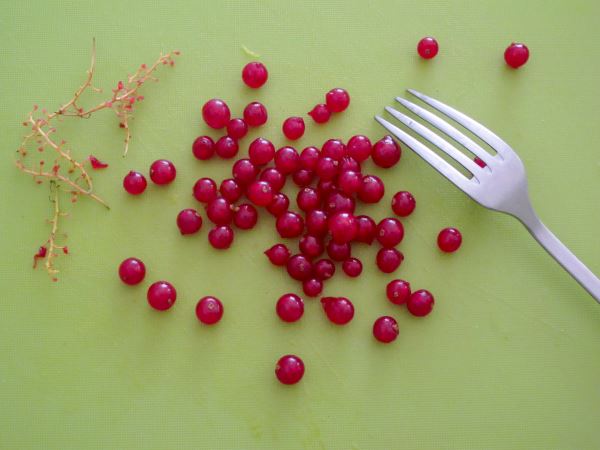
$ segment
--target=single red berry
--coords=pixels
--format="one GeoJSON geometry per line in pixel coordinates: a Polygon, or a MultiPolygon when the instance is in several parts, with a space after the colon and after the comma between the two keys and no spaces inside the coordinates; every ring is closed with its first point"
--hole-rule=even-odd
{"type": "Polygon", "coordinates": [[[282,129],[283,133],[288,139],[292,140],[296,140],[303,136],[305,129],[305,125],[304,120],[300,117],[289,117],[283,122],[282,129]]]}
{"type": "Polygon", "coordinates": [[[428,315],[432,311],[434,304],[434,297],[429,291],[425,290],[419,290],[413,293],[412,293],[407,302],[407,308],[412,315],[420,317],[428,315]]]}
{"type": "Polygon", "coordinates": [[[314,178],[314,172],[310,170],[300,169],[293,173],[292,178],[295,184],[300,187],[304,187],[310,185],[314,178]]]}
{"type": "Polygon", "coordinates": [[[237,140],[229,136],[223,136],[219,138],[215,144],[215,151],[218,156],[224,159],[230,159],[234,157],[238,153],[239,147],[237,140]]]}
{"type": "Polygon", "coordinates": [[[261,172],[260,179],[261,180],[269,183],[274,191],[275,192],[279,192],[283,187],[285,185],[286,179],[285,175],[276,168],[266,168],[261,172]]]}
{"type": "Polygon", "coordinates": [[[256,209],[253,205],[249,204],[241,204],[235,208],[235,211],[233,220],[235,225],[240,229],[246,230],[253,228],[256,224],[258,220],[258,213],[256,209]]]}
{"type": "Polygon", "coordinates": [[[226,179],[221,182],[219,190],[220,194],[227,200],[231,203],[233,203],[240,199],[243,193],[243,190],[240,184],[234,179],[226,179]]]}
{"type": "Polygon", "coordinates": [[[276,218],[276,228],[280,236],[284,238],[292,238],[301,235],[304,228],[304,220],[298,213],[287,211],[276,218]]]}
{"type": "Polygon", "coordinates": [[[353,198],[338,192],[333,191],[326,195],[323,202],[323,207],[327,214],[332,215],[336,213],[341,212],[353,213],[355,210],[355,202],[353,198]]]}
{"type": "Polygon", "coordinates": [[[312,274],[312,264],[306,256],[300,254],[296,254],[298,255],[291,256],[287,262],[287,272],[293,279],[301,281],[311,278],[312,274]]]}
{"type": "Polygon", "coordinates": [[[307,212],[316,209],[320,206],[321,200],[320,194],[315,188],[305,187],[300,190],[297,195],[296,201],[298,206],[301,211],[307,212]]]}
{"type": "Polygon", "coordinates": [[[202,218],[196,210],[192,209],[184,209],[178,214],[177,219],[177,225],[182,235],[193,234],[200,230],[202,223],[202,218]]]}
{"type": "Polygon", "coordinates": [[[443,251],[449,253],[455,252],[461,246],[462,240],[462,236],[459,230],[455,228],[450,227],[442,230],[440,232],[437,239],[438,247],[443,251]]]}
{"type": "Polygon", "coordinates": [[[349,258],[343,262],[342,267],[343,271],[350,277],[358,277],[362,272],[363,267],[361,261],[356,258],[349,258]]]}
{"type": "Polygon", "coordinates": [[[391,204],[392,209],[395,214],[401,217],[405,217],[410,215],[414,210],[416,206],[416,201],[411,193],[407,191],[400,191],[393,196],[391,204]]]}
{"type": "Polygon", "coordinates": [[[310,146],[303,149],[300,155],[300,168],[308,170],[314,170],[320,157],[320,152],[316,147],[310,146]]]}
{"type": "Polygon", "coordinates": [[[328,157],[336,161],[340,161],[346,154],[346,147],[341,140],[337,139],[328,139],[323,145],[321,149],[321,157],[328,157]]]}
{"type": "Polygon", "coordinates": [[[228,225],[232,221],[233,217],[233,213],[231,203],[221,197],[219,197],[212,200],[208,203],[206,207],[207,215],[210,221],[217,225],[228,225]]]}
{"type": "Polygon", "coordinates": [[[395,165],[401,159],[401,148],[391,136],[387,135],[374,144],[372,150],[372,159],[375,164],[383,168],[389,168],[395,165]]]}
{"type": "Polygon", "coordinates": [[[328,219],[327,215],[324,211],[315,209],[307,212],[306,217],[306,227],[309,234],[317,236],[322,237],[326,235],[328,231],[328,219]]]}
{"type": "Polygon", "coordinates": [[[483,160],[476,156],[474,159],[474,161],[479,167],[484,168],[488,165],[483,161],[483,160]]]}
{"type": "Polygon", "coordinates": [[[360,173],[348,170],[340,173],[337,180],[337,184],[341,192],[349,196],[353,195],[359,191],[362,184],[362,176],[360,173]]]}
{"type": "Polygon", "coordinates": [[[355,239],[356,241],[365,243],[370,245],[373,241],[376,235],[377,231],[377,226],[374,220],[368,216],[362,215],[356,217],[357,225],[357,233],[355,239]]]}
{"type": "Polygon", "coordinates": [[[322,292],[323,288],[323,284],[322,280],[316,278],[313,278],[303,281],[303,292],[309,297],[316,297],[322,292]]]}
{"type": "Polygon", "coordinates": [[[359,162],[365,161],[371,156],[372,146],[371,142],[367,136],[361,135],[356,135],[351,137],[347,144],[347,154],[354,159],[359,162]]]}
{"type": "Polygon", "coordinates": [[[324,249],[324,245],[321,239],[313,235],[307,234],[302,237],[299,242],[299,249],[303,255],[311,259],[319,256],[323,253],[324,249]]]}
{"type": "Polygon", "coordinates": [[[150,306],[155,309],[161,311],[171,308],[176,301],[177,295],[176,291],[172,284],[166,281],[157,281],[148,288],[147,295],[147,300],[150,306]]]}
{"type": "Polygon", "coordinates": [[[315,277],[320,280],[326,280],[331,278],[335,273],[335,264],[329,259],[320,259],[313,264],[313,272],[315,277]]]}
{"type": "Polygon", "coordinates": [[[200,178],[194,185],[193,190],[193,194],[194,198],[200,202],[207,203],[217,198],[217,187],[215,181],[210,178],[200,178]]]}
{"type": "Polygon", "coordinates": [[[211,325],[216,323],[220,321],[222,317],[224,312],[222,302],[218,299],[211,296],[207,296],[199,300],[196,306],[195,312],[198,319],[203,323],[207,325],[211,325]]]}
{"type": "Polygon", "coordinates": [[[333,180],[338,173],[338,168],[339,162],[332,159],[328,157],[321,157],[317,163],[315,170],[316,174],[323,180],[333,180]]]}
{"type": "Polygon", "coordinates": [[[144,263],[139,259],[131,257],[133,258],[128,258],[123,261],[122,262],[119,267],[119,276],[124,283],[130,285],[136,285],[140,283],[145,277],[146,269],[144,263]]]}
{"type": "Polygon", "coordinates": [[[246,194],[249,200],[253,203],[258,206],[267,206],[272,202],[275,195],[272,188],[268,182],[264,181],[254,181],[248,186],[246,194]]]}
{"type": "Polygon", "coordinates": [[[424,59],[430,59],[436,56],[439,50],[438,42],[432,37],[425,37],[418,42],[417,48],[418,54],[424,59]]]}
{"type": "Polygon", "coordinates": [[[365,203],[375,203],[379,202],[384,195],[385,191],[384,185],[381,179],[374,175],[367,175],[363,177],[361,188],[358,193],[358,198],[365,203]]]}
{"type": "Polygon", "coordinates": [[[312,118],[315,123],[322,124],[328,122],[331,116],[331,112],[325,104],[317,104],[308,114],[312,118]]]}
{"type": "Polygon", "coordinates": [[[264,165],[271,161],[275,154],[275,149],[273,145],[269,140],[259,137],[252,142],[249,147],[249,157],[253,164],[259,166],[264,165]]]}
{"type": "Polygon", "coordinates": [[[510,44],[505,51],[504,56],[505,62],[511,67],[516,69],[522,66],[528,61],[529,57],[529,52],[528,48],[525,44],[512,42],[511,46],[510,44]]]}
{"type": "Polygon", "coordinates": [[[246,123],[251,127],[257,127],[262,125],[266,123],[268,118],[267,110],[265,106],[258,102],[252,102],[246,106],[243,112],[243,116],[246,123]]]}
{"type": "Polygon", "coordinates": [[[354,307],[350,300],[344,297],[323,297],[321,301],[322,306],[329,320],[335,324],[340,325],[344,325],[351,321],[354,316],[354,307]]]}
{"type": "Polygon", "coordinates": [[[291,255],[290,250],[283,244],[275,244],[270,248],[263,253],[268,257],[268,258],[272,264],[278,266],[282,266],[286,265],[291,255]]]}
{"type": "Polygon", "coordinates": [[[408,300],[411,294],[411,288],[409,282],[402,280],[397,279],[389,282],[386,287],[386,294],[389,301],[394,304],[399,305],[405,304],[408,300]]]}
{"type": "Polygon", "coordinates": [[[259,88],[265,84],[268,78],[268,72],[265,66],[259,62],[255,61],[249,63],[245,65],[242,71],[242,78],[245,84],[250,87],[254,89],[259,88]]]}
{"type": "Polygon", "coordinates": [[[296,150],[291,147],[287,146],[281,148],[275,153],[274,160],[276,168],[282,173],[286,175],[292,173],[296,171],[300,168],[300,156],[296,150]]]}
{"type": "Polygon", "coordinates": [[[336,88],[329,91],[326,95],[326,100],[327,108],[332,112],[341,112],[345,110],[349,105],[350,101],[350,97],[346,90],[340,88],[336,88]]]}
{"type": "Polygon", "coordinates": [[[150,168],[150,178],[155,184],[160,185],[165,185],[171,183],[175,179],[176,175],[176,169],[172,162],[165,160],[158,160],[153,162],[150,168]]]}
{"type": "Polygon", "coordinates": [[[274,216],[277,217],[284,213],[284,212],[288,211],[289,205],[289,199],[284,193],[278,193],[274,195],[273,199],[270,204],[266,207],[267,211],[274,216]]]}
{"type": "Polygon", "coordinates": [[[319,180],[317,184],[317,189],[321,194],[323,198],[324,199],[328,198],[330,194],[333,194],[334,192],[338,192],[337,186],[335,180],[319,180]]]}
{"type": "Polygon", "coordinates": [[[193,155],[199,160],[207,160],[211,158],[214,154],[215,150],[214,143],[213,139],[208,136],[200,136],[193,141],[192,149],[193,155]]]}
{"type": "Polygon", "coordinates": [[[225,225],[217,226],[208,232],[208,237],[209,243],[216,249],[228,249],[231,245],[234,239],[234,233],[230,226],[225,225]]]}
{"type": "Polygon", "coordinates": [[[294,294],[290,293],[281,296],[278,300],[276,304],[276,312],[280,319],[285,322],[294,322],[300,319],[304,312],[304,303],[302,299],[298,296],[294,294]]]}
{"type": "Polygon", "coordinates": [[[394,247],[400,243],[404,236],[404,229],[402,223],[398,220],[394,218],[385,218],[380,221],[377,227],[377,239],[382,246],[386,248],[394,247]]]}
{"type": "Polygon", "coordinates": [[[327,253],[330,258],[335,261],[343,261],[351,257],[351,247],[350,243],[337,243],[333,240],[331,240],[326,247],[327,253]]]}
{"type": "Polygon", "coordinates": [[[202,108],[202,116],[207,125],[215,129],[220,129],[226,127],[230,119],[230,112],[229,108],[225,102],[219,99],[212,99],[207,101],[202,108]]]}
{"type": "Polygon", "coordinates": [[[356,220],[353,214],[346,212],[334,213],[330,218],[328,222],[329,230],[332,236],[333,241],[341,244],[349,242],[355,238],[357,231],[357,225],[356,220]]]}
{"type": "Polygon", "coordinates": [[[251,160],[247,159],[241,159],[236,161],[232,167],[232,173],[233,177],[240,185],[245,186],[249,184],[254,181],[258,172],[258,168],[256,166],[251,160]]]}
{"type": "Polygon", "coordinates": [[[147,181],[143,174],[135,171],[131,171],[123,178],[123,186],[126,191],[127,192],[132,195],[138,195],[144,192],[147,186],[147,181]]]}
{"type": "Polygon", "coordinates": [[[377,319],[374,323],[373,328],[373,334],[376,339],[381,342],[385,343],[389,343],[395,340],[399,333],[398,324],[396,320],[392,317],[388,316],[382,316],[377,319]]]}
{"type": "Polygon", "coordinates": [[[351,171],[355,172],[360,173],[361,169],[360,163],[355,159],[349,156],[345,156],[339,161],[338,172],[342,173],[346,171],[351,171]]]}
{"type": "Polygon", "coordinates": [[[248,126],[244,120],[240,118],[234,118],[229,121],[227,125],[227,134],[234,139],[239,140],[246,136],[248,130],[248,126]]]}
{"type": "Polygon", "coordinates": [[[381,248],[378,252],[376,258],[376,262],[378,267],[382,272],[387,273],[392,273],[399,267],[402,262],[404,258],[403,254],[395,248],[381,248]]]}
{"type": "Polygon", "coordinates": [[[278,361],[275,368],[275,373],[278,380],[283,384],[290,385],[295,384],[301,380],[304,374],[305,369],[303,361],[298,356],[292,355],[283,355],[278,361]]]}

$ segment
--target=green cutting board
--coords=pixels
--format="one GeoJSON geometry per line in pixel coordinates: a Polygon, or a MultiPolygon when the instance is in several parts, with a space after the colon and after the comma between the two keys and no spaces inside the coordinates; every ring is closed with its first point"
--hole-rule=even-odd
{"type": "Polygon", "coordinates": [[[0,449],[370,449],[600,449],[600,307],[530,237],[515,219],[483,209],[450,185],[406,147],[400,164],[387,172],[367,164],[366,170],[382,177],[388,187],[384,202],[361,210],[380,218],[390,214],[389,201],[396,190],[411,190],[419,202],[415,213],[405,220],[406,236],[401,248],[407,258],[396,275],[433,292],[437,300],[433,314],[420,320],[386,302],[383,289],[392,276],[379,274],[374,265],[375,248],[356,248],[366,268],[358,280],[338,275],[325,287],[327,295],[347,295],[356,303],[356,319],[344,328],[327,323],[317,300],[306,299],[305,316],[296,324],[280,323],[274,312],[275,299],[299,286],[267,262],[261,252],[276,241],[271,218],[262,214],[256,231],[237,234],[231,252],[215,252],[207,243],[208,225],[197,235],[181,238],[174,224],[179,209],[198,206],[190,195],[193,182],[201,176],[226,177],[230,164],[223,161],[198,162],[191,157],[190,144],[197,135],[209,132],[201,123],[200,106],[211,97],[225,98],[237,116],[248,101],[258,100],[268,105],[271,121],[244,141],[263,135],[284,146],[280,125],[285,116],[304,114],[332,87],[343,86],[352,94],[351,108],[320,128],[311,123],[297,146],[320,145],[325,139],[363,133],[377,140],[384,132],[371,118],[407,88],[416,88],[447,102],[490,126],[516,149],[527,167],[533,201],[544,222],[594,271],[600,274],[600,44],[600,3],[592,1],[439,1],[169,2],[99,1],[4,2],[0,19],[0,86],[2,217],[0,247],[0,449]],[[12,166],[24,127],[19,126],[34,102],[51,109],[68,99],[83,79],[94,36],[97,43],[97,84],[108,90],[141,62],[151,63],[163,49],[183,51],[174,70],[161,70],[159,84],[144,87],[145,101],[136,113],[129,156],[121,158],[122,134],[112,113],[103,113],[93,120],[65,123],[67,135],[81,158],[92,153],[111,164],[104,172],[94,172],[95,186],[113,208],[109,211],[84,198],[71,208],[62,223],[71,255],[59,258],[60,281],[53,284],[42,270],[31,270],[31,255],[46,239],[51,208],[47,186],[37,186],[12,166]],[[152,186],[137,199],[123,193],[121,179],[130,168],[146,172],[151,161],[163,157],[171,159],[179,169],[176,182],[167,187],[152,186]],[[300,355],[306,363],[306,377],[296,386],[281,386],[272,375],[276,359],[287,352],[300,355]],[[150,281],[169,279],[178,289],[178,301],[169,312],[159,313],[148,307],[144,294],[150,281]],[[252,58],[241,49],[244,45],[260,54],[271,74],[267,86],[255,92],[240,82],[241,67],[252,58]],[[224,320],[214,327],[200,326],[193,312],[198,298],[217,295],[225,304],[224,320]],[[122,284],[115,273],[121,259],[139,256],[149,268],[145,282],[133,288],[122,284]],[[398,318],[401,336],[391,345],[381,345],[370,336],[373,319],[386,313],[398,318]],[[518,71],[507,69],[502,60],[503,49],[513,40],[526,42],[531,50],[530,62],[518,71]],[[455,255],[440,254],[434,243],[438,230],[453,225],[463,231],[464,245],[455,255]],[[420,61],[414,47],[425,34],[437,37],[441,51],[433,61],[420,61]]]}

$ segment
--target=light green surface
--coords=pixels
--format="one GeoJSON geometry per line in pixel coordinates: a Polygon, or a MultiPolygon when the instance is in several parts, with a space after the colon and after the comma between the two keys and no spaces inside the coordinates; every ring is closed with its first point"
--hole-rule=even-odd
{"type": "Polygon", "coordinates": [[[365,133],[375,139],[383,134],[371,117],[409,86],[439,97],[490,126],[516,148],[527,166],[533,200],[542,218],[593,271],[600,274],[600,112],[600,35],[598,2],[435,2],[274,2],[146,2],[108,1],[64,2],[4,2],[0,23],[0,86],[2,215],[0,275],[0,449],[151,449],[198,448],[214,449],[295,448],[324,449],[600,449],[600,307],[538,246],[515,220],[477,207],[406,149],[399,167],[386,172],[367,168],[383,177],[389,190],[382,205],[363,209],[380,218],[387,213],[391,191],[410,189],[419,201],[415,215],[404,221],[408,234],[401,246],[407,260],[397,274],[436,294],[436,309],[428,319],[416,319],[386,303],[383,292],[388,279],[373,268],[374,249],[360,248],[355,253],[365,261],[364,275],[357,281],[338,276],[326,287],[327,294],[347,294],[355,303],[358,315],[348,327],[334,327],[326,321],[317,302],[308,300],[302,321],[287,326],[276,319],[273,304],[281,293],[298,289],[288,278],[267,264],[260,252],[275,241],[271,219],[263,216],[256,232],[237,234],[233,251],[221,253],[208,248],[206,226],[199,235],[182,239],[173,224],[177,210],[195,205],[189,190],[198,176],[223,177],[229,164],[219,161],[200,163],[190,157],[190,141],[207,130],[199,124],[201,103],[212,96],[226,98],[236,115],[249,100],[265,101],[272,120],[259,132],[284,145],[278,126],[287,115],[305,113],[330,87],[343,86],[352,94],[351,109],[322,128],[311,125],[298,146],[320,143],[328,137],[365,133]],[[48,233],[44,219],[50,211],[46,187],[37,187],[10,163],[23,131],[19,125],[34,102],[52,109],[71,95],[87,68],[92,35],[98,40],[97,82],[106,89],[139,63],[153,61],[160,51],[178,47],[183,53],[175,70],[160,73],[161,82],[144,90],[147,101],[138,111],[129,158],[121,159],[121,134],[111,113],[66,127],[71,140],[110,163],[110,169],[95,175],[96,187],[114,208],[109,212],[83,199],[63,223],[72,256],[60,259],[61,281],[52,285],[43,271],[31,271],[31,255],[48,233]],[[151,186],[142,198],[127,197],[120,188],[122,176],[131,168],[144,170],[158,157],[172,158],[178,169],[177,182],[166,188],[151,186]],[[242,44],[258,52],[270,70],[269,84],[259,91],[248,91],[240,81],[240,69],[250,58],[241,51],[242,44]],[[279,385],[272,374],[276,358],[288,351],[302,356],[308,369],[302,382],[293,388],[279,385]],[[171,279],[180,294],[173,310],[160,314],[146,306],[145,288],[156,279],[171,279]],[[215,328],[200,327],[193,313],[197,298],[210,294],[222,298],[227,312],[215,328]],[[125,287],[116,278],[117,263],[132,254],[145,260],[148,280],[138,287],[125,287]],[[378,345],[371,336],[371,323],[382,313],[398,317],[401,337],[391,346],[378,345]],[[506,69],[501,52],[511,40],[525,41],[533,53],[529,64],[517,72],[506,69]],[[436,231],[451,224],[463,230],[464,245],[456,255],[441,255],[435,248],[436,231]],[[415,56],[416,41],[430,33],[442,43],[439,57],[425,64],[415,56]]]}

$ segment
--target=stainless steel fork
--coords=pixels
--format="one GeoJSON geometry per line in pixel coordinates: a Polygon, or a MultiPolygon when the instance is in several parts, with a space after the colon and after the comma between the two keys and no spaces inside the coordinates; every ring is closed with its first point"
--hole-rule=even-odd
{"type": "Polygon", "coordinates": [[[410,111],[463,146],[485,163],[483,168],[464,153],[438,134],[394,108],[386,107],[386,111],[409,128],[448,155],[472,174],[470,178],[464,175],[436,153],[404,131],[380,116],[375,116],[376,120],[393,135],[409,147],[444,176],[474,200],[487,208],[509,214],[519,219],[532,235],[559,264],[567,271],[600,303],[600,280],[543,224],[534,211],[529,198],[525,168],[521,160],[508,144],[487,128],[457,110],[410,88],[408,92],[461,125],[490,146],[497,153],[493,155],[456,128],[436,115],[416,104],[400,97],[395,99],[410,111]]]}

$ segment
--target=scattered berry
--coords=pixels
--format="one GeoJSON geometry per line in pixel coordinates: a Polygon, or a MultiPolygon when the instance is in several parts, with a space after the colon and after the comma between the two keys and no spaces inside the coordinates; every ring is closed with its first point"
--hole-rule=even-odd
{"type": "Polygon", "coordinates": [[[525,64],[528,60],[529,56],[529,52],[528,48],[525,44],[513,42],[510,46],[508,46],[504,53],[504,58],[506,63],[511,67],[516,69],[520,67],[525,64]]]}
{"type": "Polygon", "coordinates": [[[373,334],[376,339],[381,342],[385,343],[389,343],[395,340],[399,333],[398,324],[396,320],[392,317],[388,316],[382,316],[377,319],[374,323],[373,328],[373,334]]]}
{"type": "Polygon", "coordinates": [[[411,290],[410,285],[407,281],[397,279],[389,282],[386,287],[386,293],[388,300],[392,303],[397,305],[401,305],[406,303],[411,294],[411,290]]]}
{"type": "Polygon", "coordinates": [[[200,178],[194,185],[193,190],[193,194],[194,198],[200,202],[204,203],[208,203],[217,198],[217,187],[215,182],[210,178],[200,178]]]}
{"type": "Polygon", "coordinates": [[[211,325],[216,323],[220,321],[223,315],[223,307],[222,302],[218,299],[211,296],[207,296],[199,300],[196,306],[196,310],[195,310],[197,318],[203,323],[207,325],[211,325]]]}
{"type": "Polygon", "coordinates": [[[368,216],[362,215],[356,217],[357,225],[357,233],[355,239],[356,241],[365,243],[370,245],[373,241],[377,233],[377,226],[374,220],[368,216]]]}
{"type": "Polygon", "coordinates": [[[248,126],[253,127],[257,127],[262,125],[266,123],[268,118],[267,110],[265,106],[258,102],[252,102],[246,106],[243,112],[244,119],[248,126]]]}
{"type": "Polygon", "coordinates": [[[152,308],[162,311],[171,308],[176,301],[177,295],[176,291],[172,284],[166,281],[157,281],[148,288],[147,295],[147,301],[152,308]]]}
{"type": "Polygon", "coordinates": [[[221,182],[219,190],[220,194],[227,200],[231,203],[233,203],[240,199],[243,193],[243,189],[242,188],[235,179],[226,179],[221,182]]]}
{"type": "Polygon", "coordinates": [[[479,167],[484,168],[488,165],[483,161],[483,160],[476,156],[474,159],[474,161],[479,167]]]}
{"type": "Polygon", "coordinates": [[[351,137],[347,144],[347,154],[354,159],[359,162],[365,161],[371,156],[372,146],[371,142],[367,136],[361,135],[356,135],[351,137]]]}
{"type": "Polygon", "coordinates": [[[264,252],[264,253],[268,258],[272,264],[278,266],[282,266],[286,265],[291,255],[290,250],[283,244],[276,244],[264,252]]]}
{"type": "Polygon", "coordinates": [[[391,136],[387,135],[375,143],[372,150],[372,159],[375,164],[383,168],[389,168],[395,165],[401,159],[401,148],[391,136]]]}
{"type": "Polygon", "coordinates": [[[349,156],[345,156],[339,161],[338,172],[342,173],[346,171],[351,171],[355,172],[360,173],[361,169],[360,163],[355,159],[349,156]]]}
{"type": "Polygon", "coordinates": [[[424,59],[430,59],[436,56],[438,52],[439,48],[437,41],[432,37],[425,37],[418,42],[417,48],[418,54],[424,59]]]}
{"type": "Polygon", "coordinates": [[[331,240],[326,247],[327,253],[330,258],[335,261],[343,261],[351,257],[351,247],[350,243],[337,243],[333,240],[331,240]]]}
{"type": "Polygon", "coordinates": [[[275,369],[275,373],[278,380],[283,384],[290,385],[295,384],[301,380],[304,374],[305,369],[303,361],[298,356],[292,355],[285,355],[280,358],[277,363],[275,369]]]}
{"type": "Polygon", "coordinates": [[[320,206],[321,200],[320,193],[313,188],[305,187],[300,190],[297,195],[296,201],[298,206],[301,211],[308,212],[316,209],[320,206]]]}
{"type": "Polygon", "coordinates": [[[328,139],[323,145],[321,149],[321,157],[328,157],[336,161],[340,161],[346,154],[346,148],[342,141],[338,139],[328,139]]]}
{"type": "Polygon", "coordinates": [[[285,175],[279,170],[275,168],[266,168],[261,172],[260,179],[261,180],[269,183],[274,191],[274,192],[278,192],[282,189],[285,184],[286,180],[285,175]]]}
{"type": "Polygon", "coordinates": [[[320,280],[326,280],[332,277],[335,273],[335,266],[332,260],[326,259],[322,259],[317,261],[313,265],[313,272],[316,278],[320,280]]]}
{"type": "Polygon", "coordinates": [[[300,187],[305,187],[311,184],[314,178],[314,172],[310,170],[301,169],[293,173],[292,178],[295,184],[300,187]]]}
{"type": "Polygon", "coordinates": [[[325,197],[324,202],[324,209],[328,214],[332,215],[336,213],[341,212],[353,213],[355,209],[355,202],[353,198],[343,194],[339,192],[332,191],[325,197]]]}
{"type": "Polygon", "coordinates": [[[437,239],[438,247],[444,252],[451,253],[456,251],[461,246],[462,240],[462,236],[460,232],[455,228],[448,227],[440,231],[437,239]]]}
{"type": "Polygon", "coordinates": [[[259,88],[265,84],[268,78],[268,72],[265,66],[259,62],[255,61],[249,63],[245,65],[242,71],[242,78],[245,84],[251,88],[255,89],[259,88]]]}
{"type": "Polygon", "coordinates": [[[312,297],[316,297],[322,293],[323,287],[323,281],[317,278],[312,278],[307,280],[303,281],[303,291],[307,296],[312,297]]]}
{"type": "Polygon", "coordinates": [[[276,228],[280,236],[284,238],[292,238],[301,235],[304,228],[304,222],[302,218],[298,213],[287,211],[276,218],[276,228]]]}
{"type": "Polygon", "coordinates": [[[237,140],[227,135],[219,138],[215,144],[215,151],[218,156],[224,159],[229,159],[234,157],[238,153],[239,147],[237,140]]]}
{"type": "Polygon", "coordinates": [[[195,157],[199,160],[208,160],[214,155],[215,151],[215,145],[213,139],[208,136],[201,136],[196,138],[192,145],[192,152],[195,157]]]}
{"type": "Polygon", "coordinates": [[[145,276],[146,270],[144,263],[140,260],[132,257],[133,258],[128,258],[123,261],[122,262],[119,267],[119,276],[124,283],[130,285],[135,285],[139,284],[143,280],[145,276]]]}
{"type": "Polygon", "coordinates": [[[298,296],[290,293],[282,295],[278,300],[276,304],[276,312],[280,319],[286,322],[294,322],[300,319],[304,312],[304,303],[302,299],[298,296]]]}
{"type": "Polygon", "coordinates": [[[233,220],[235,225],[240,229],[246,230],[253,228],[256,224],[258,220],[258,213],[256,209],[253,205],[249,204],[242,204],[235,208],[235,211],[233,220]]]}
{"type": "Polygon", "coordinates": [[[315,170],[316,174],[320,179],[325,181],[334,179],[338,173],[338,168],[339,162],[334,160],[329,157],[321,157],[317,163],[315,170]]]}
{"type": "Polygon", "coordinates": [[[331,112],[325,104],[317,104],[308,114],[312,118],[315,123],[322,124],[328,122],[331,116],[331,112]]]}
{"type": "Polygon", "coordinates": [[[326,95],[326,104],[328,109],[332,112],[341,112],[345,110],[349,105],[350,101],[350,97],[346,90],[340,88],[336,88],[329,91],[326,95]]]}
{"type": "Polygon", "coordinates": [[[407,308],[412,315],[420,317],[428,315],[432,311],[434,304],[434,297],[429,291],[425,290],[419,290],[413,293],[412,293],[407,302],[407,308]]]}
{"type": "Polygon", "coordinates": [[[274,195],[273,199],[270,204],[266,208],[269,213],[276,217],[281,215],[288,210],[290,204],[289,199],[284,193],[278,193],[274,195]]]}
{"type": "Polygon", "coordinates": [[[354,308],[349,299],[342,297],[325,297],[321,299],[322,306],[329,320],[338,325],[344,325],[351,321],[354,315],[354,308]]]}
{"type": "Polygon", "coordinates": [[[345,274],[351,277],[358,277],[362,272],[363,267],[361,261],[356,258],[349,258],[343,262],[342,267],[345,274]]]}
{"type": "Polygon", "coordinates": [[[383,247],[388,248],[394,247],[402,241],[404,234],[404,229],[402,224],[399,220],[392,218],[386,218],[381,220],[377,227],[377,240],[383,247]]]}
{"type": "Polygon", "coordinates": [[[165,160],[158,160],[151,164],[150,171],[150,177],[153,182],[158,185],[165,185],[171,183],[175,179],[176,175],[176,169],[172,162],[165,160]]]}
{"type": "Polygon", "coordinates": [[[303,149],[300,155],[300,168],[308,170],[314,170],[320,157],[320,152],[316,147],[310,146],[303,149]]]}
{"type": "Polygon", "coordinates": [[[327,215],[324,211],[315,209],[306,213],[306,226],[308,233],[317,236],[322,237],[326,235],[328,231],[328,219],[327,215]]]}
{"type": "Polygon", "coordinates": [[[272,188],[268,182],[264,181],[253,181],[248,187],[246,194],[249,200],[253,203],[258,206],[267,206],[272,202],[275,195],[272,188]]]}
{"type": "Polygon", "coordinates": [[[410,215],[414,210],[416,206],[416,202],[413,196],[410,192],[406,191],[400,191],[393,196],[391,205],[393,212],[397,215],[401,217],[406,217],[410,215]]]}
{"type": "Polygon", "coordinates": [[[337,180],[337,184],[341,192],[345,194],[350,196],[356,194],[360,190],[362,183],[362,176],[360,173],[349,170],[340,173],[337,180]]]}
{"type": "Polygon", "coordinates": [[[296,254],[298,255],[291,256],[287,262],[287,271],[290,276],[294,279],[299,281],[303,281],[311,278],[312,274],[312,264],[306,256],[300,254],[296,254]]]}
{"type": "Polygon", "coordinates": [[[89,155],[88,159],[93,169],[97,170],[99,169],[103,169],[108,167],[108,164],[101,161],[96,157],[92,155],[89,155]]]}
{"type": "Polygon", "coordinates": [[[273,158],[275,154],[275,149],[273,145],[269,140],[259,137],[252,142],[249,147],[249,157],[253,164],[259,166],[264,165],[270,162],[273,158]]]}
{"type": "Polygon", "coordinates": [[[221,225],[223,226],[218,226],[209,231],[208,236],[209,243],[216,249],[226,249],[230,247],[234,239],[234,232],[230,227],[226,225],[221,225]]]}
{"type": "Polygon", "coordinates": [[[294,172],[300,169],[300,156],[296,150],[291,147],[287,146],[281,148],[275,153],[274,162],[276,167],[282,174],[286,175],[294,172]]]}
{"type": "Polygon", "coordinates": [[[340,244],[346,243],[351,241],[355,238],[357,231],[357,225],[355,217],[350,213],[343,212],[334,214],[330,217],[328,222],[329,230],[332,236],[333,241],[340,244]]]}
{"type": "Polygon", "coordinates": [[[147,186],[147,181],[143,174],[135,171],[131,171],[123,178],[123,186],[126,191],[127,192],[132,195],[138,195],[144,192],[147,186]]]}
{"type": "Polygon", "coordinates": [[[255,180],[258,170],[254,163],[248,159],[240,159],[235,162],[232,168],[232,173],[233,177],[240,185],[245,186],[249,184],[255,180]]]}
{"type": "Polygon", "coordinates": [[[399,267],[402,262],[404,258],[403,254],[395,248],[383,248],[378,251],[376,258],[376,262],[378,267],[382,272],[387,273],[392,273],[399,267]]]}
{"type": "Polygon", "coordinates": [[[196,210],[192,209],[184,209],[178,214],[177,219],[177,225],[182,235],[193,234],[200,230],[202,223],[202,218],[196,210]]]}
{"type": "Polygon", "coordinates": [[[227,134],[234,139],[239,140],[246,136],[248,131],[248,127],[244,120],[240,118],[234,118],[229,121],[227,125],[227,134]]]}
{"type": "Polygon", "coordinates": [[[226,103],[219,99],[211,99],[205,103],[202,109],[202,116],[207,125],[215,129],[220,129],[226,127],[230,119],[230,111],[226,103]]]}
{"type": "Polygon", "coordinates": [[[288,139],[292,140],[296,140],[303,136],[305,129],[305,125],[304,120],[300,117],[289,117],[283,122],[282,129],[283,133],[288,139]]]}
{"type": "Polygon", "coordinates": [[[323,243],[321,239],[312,235],[308,234],[303,236],[300,240],[299,245],[299,249],[303,255],[311,259],[319,256],[323,253],[324,249],[323,243]]]}
{"type": "Polygon", "coordinates": [[[218,197],[209,202],[206,207],[207,215],[210,221],[217,225],[227,225],[232,222],[233,217],[233,213],[231,203],[222,197],[218,197]]]}
{"type": "Polygon", "coordinates": [[[361,187],[358,193],[358,198],[365,203],[375,203],[379,202],[384,195],[385,191],[384,185],[380,178],[374,175],[367,175],[363,177],[361,187]]]}

